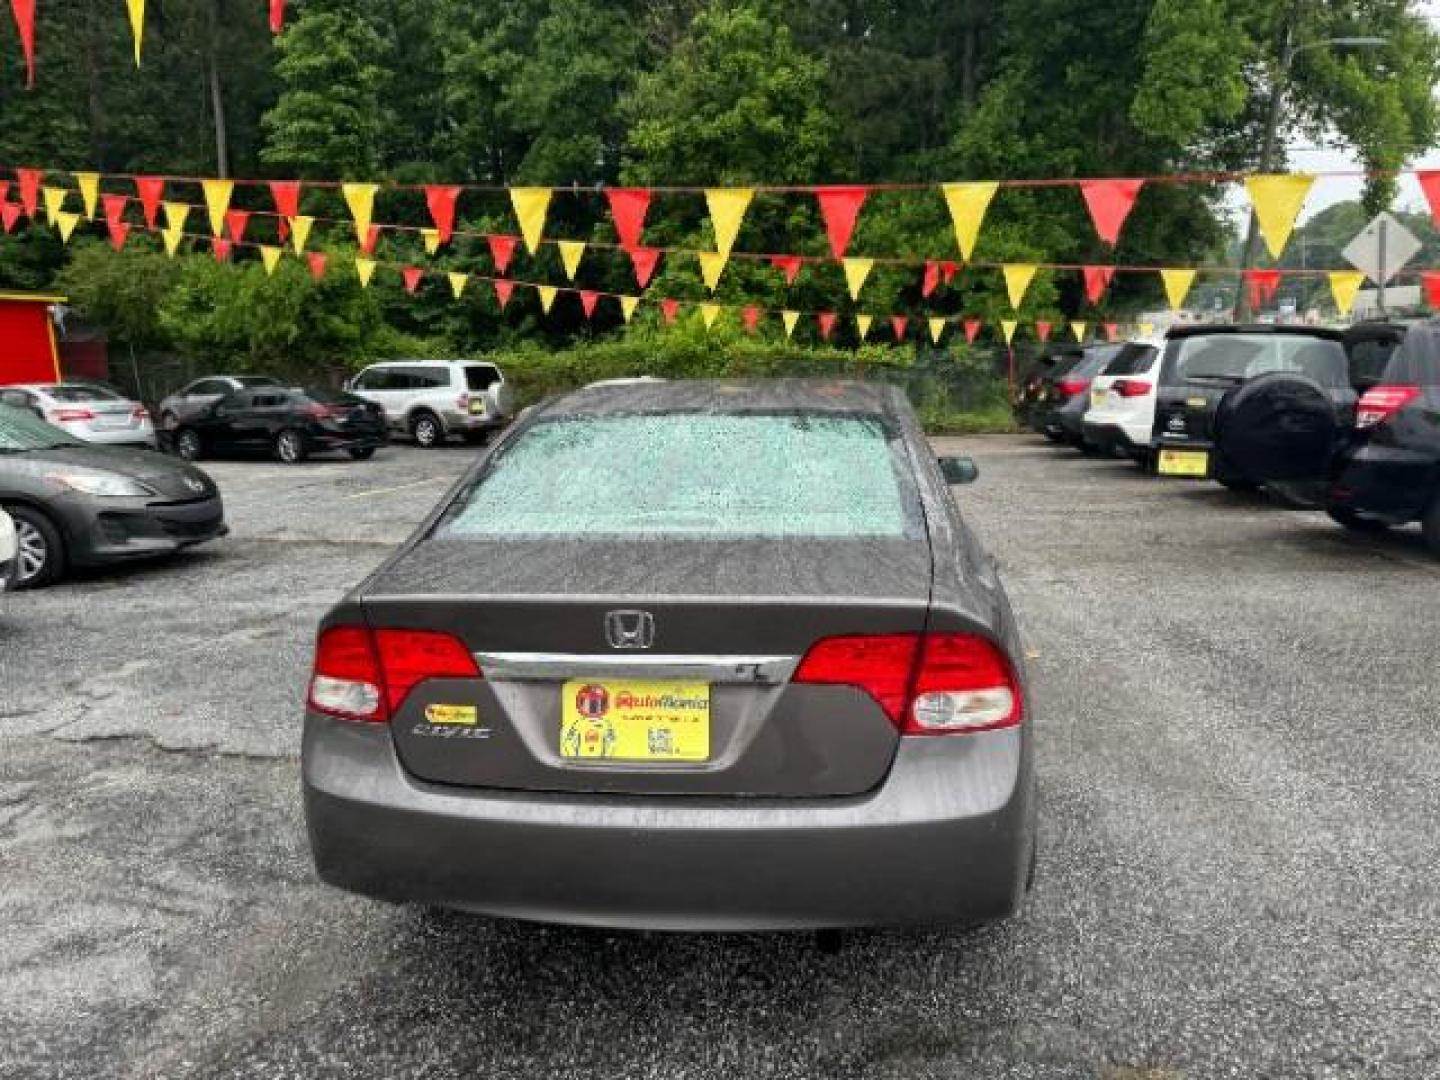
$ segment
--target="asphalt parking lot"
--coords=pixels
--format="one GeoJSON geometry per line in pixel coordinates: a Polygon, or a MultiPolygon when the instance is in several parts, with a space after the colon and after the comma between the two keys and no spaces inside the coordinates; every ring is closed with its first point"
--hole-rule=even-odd
{"type": "Polygon", "coordinates": [[[828,956],[807,936],[664,936],[533,928],[391,908],[320,887],[310,872],[298,799],[299,707],[316,617],[408,533],[475,451],[390,448],[372,462],[212,463],[234,532],[229,539],[156,566],[90,576],[46,592],[0,597],[0,1077],[999,1077],[1433,1076],[1440,1072],[1440,633],[1440,571],[1413,530],[1378,539],[1350,537],[1327,520],[1207,485],[1149,480],[1124,463],[1088,461],[1029,437],[941,440],[981,463],[981,482],[959,492],[963,510],[1001,560],[1031,655],[1041,798],[1040,882],[1020,919],[966,933],[861,933],[828,956]]]}

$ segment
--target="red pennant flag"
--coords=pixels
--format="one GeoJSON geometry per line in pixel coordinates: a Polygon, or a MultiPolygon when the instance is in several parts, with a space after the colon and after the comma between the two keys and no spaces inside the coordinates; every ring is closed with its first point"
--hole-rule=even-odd
{"type": "Polygon", "coordinates": [[[631,260],[637,282],[640,289],[647,287],[657,267],[661,254],[660,249],[644,247],[631,247],[627,249],[631,260]]]}
{"type": "Polygon", "coordinates": [[[222,263],[229,262],[232,251],[232,243],[229,239],[215,238],[212,241],[212,252],[216,261],[222,263]]]}
{"type": "Polygon", "coordinates": [[[959,264],[955,261],[947,260],[941,263],[942,281],[947,285],[951,284],[959,268],[959,264]]]}
{"type": "Polygon", "coordinates": [[[16,171],[19,182],[20,201],[26,216],[32,219],[37,215],[40,195],[40,190],[43,179],[43,170],[23,168],[16,171]]]}
{"type": "Polygon", "coordinates": [[[799,256],[789,255],[775,255],[770,258],[771,266],[782,271],[785,275],[787,285],[793,284],[802,264],[802,260],[799,256]]]}
{"type": "Polygon", "coordinates": [[[1098,235],[1107,245],[1114,247],[1118,241],[1119,233],[1131,211],[1144,181],[1136,179],[1086,180],[1080,186],[1098,235]]]}
{"type": "Polygon", "coordinates": [[[1099,266],[1084,266],[1082,270],[1087,300],[1093,305],[1099,303],[1102,296],[1112,280],[1115,271],[1113,267],[1099,266]]]}
{"type": "Polygon", "coordinates": [[[143,211],[147,229],[154,231],[157,226],[157,217],[161,201],[164,195],[165,181],[157,177],[137,177],[134,182],[143,211]]]}
{"type": "Polygon", "coordinates": [[[1420,171],[1415,173],[1426,199],[1431,212],[1433,222],[1440,228],[1440,171],[1420,171]]]}
{"type": "Polygon", "coordinates": [[[661,302],[662,315],[666,324],[673,324],[676,320],[680,305],[678,300],[672,299],[663,299],[661,302]]]}
{"type": "Polygon", "coordinates": [[[932,260],[926,260],[922,285],[922,297],[927,298],[931,296],[939,285],[940,269],[938,263],[932,260]]]}
{"type": "Polygon", "coordinates": [[[271,32],[277,35],[281,33],[284,27],[284,20],[286,5],[286,0],[269,0],[269,21],[271,32]]]}
{"type": "Polygon", "coordinates": [[[1118,324],[1111,322],[1105,322],[1103,328],[1107,337],[1107,341],[1114,342],[1118,336],[1118,324]]]}
{"type": "Polygon", "coordinates": [[[113,248],[117,253],[122,251],[128,238],[130,226],[123,222],[116,222],[108,225],[110,241],[113,248]]]}
{"type": "Polygon", "coordinates": [[[891,323],[895,339],[898,342],[904,340],[908,325],[908,317],[904,316],[892,316],[891,323]]]}
{"type": "Polygon", "coordinates": [[[1422,272],[1420,276],[1427,303],[1430,307],[1440,309],[1440,272],[1432,271],[1422,272]]]}
{"type": "Polygon", "coordinates": [[[1047,321],[1042,321],[1036,320],[1035,327],[1037,338],[1043,343],[1048,342],[1052,331],[1052,324],[1047,321]]]}
{"type": "Polygon", "coordinates": [[[1274,297],[1280,284],[1281,272],[1275,269],[1262,270],[1252,269],[1244,272],[1244,281],[1249,290],[1250,306],[1255,309],[1261,308],[1274,297]]]}
{"type": "Polygon", "coordinates": [[[271,181],[270,186],[272,197],[277,213],[286,218],[294,218],[300,216],[300,207],[301,183],[294,181],[271,181]]]}
{"type": "Polygon", "coordinates": [[[844,257],[855,226],[858,215],[868,193],[864,187],[824,187],[814,189],[824,221],[833,256],[837,259],[844,257]]]}
{"type": "Polygon", "coordinates": [[[35,33],[34,28],[36,0],[10,0],[27,67],[27,86],[33,87],[35,82],[35,33]]]}
{"type": "Polygon", "coordinates": [[[492,284],[500,307],[503,312],[510,301],[513,291],[514,285],[513,281],[504,278],[494,280],[492,284]]]}
{"type": "Polygon", "coordinates": [[[761,312],[758,307],[752,306],[748,306],[744,308],[742,315],[743,324],[747,332],[752,334],[756,332],[757,327],[761,312]]]}
{"type": "Polygon", "coordinates": [[[381,227],[378,225],[371,225],[368,230],[364,242],[360,245],[363,253],[367,256],[373,256],[381,234],[381,227]]]}
{"type": "Polygon", "coordinates": [[[973,344],[982,328],[981,320],[971,319],[963,322],[963,327],[967,343],[973,344]]]}
{"type": "Polygon", "coordinates": [[[592,318],[596,307],[599,296],[599,292],[592,290],[581,290],[579,294],[582,308],[585,318],[588,320],[592,318]]]}
{"type": "Polygon", "coordinates": [[[307,256],[308,267],[313,280],[317,282],[321,281],[326,274],[327,258],[325,254],[318,252],[309,252],[307,256]]]}
{"type": "Polygon", "coordinates": [[[449,243],[453,235],[456,207],[461,188],[457,186],[430,186],[425,189],[428,208],[443,245],[449,243]]]}
{"type": "Polygon", "coordinates": [[[279,242],[282,246],[289,241],[291,230],[288,219],[281,217],[277,217],[276,222],[276,226],[279,242]]]}
{"type": "Polygon", "coordinates": [[[225,213],[225,225],[232,241],[239,243],[243,242],[244,237],[251,215],[250,211],[238,210],[230,210],[225,213]]]}
{"type": "Polygon", "coordinates": [[[490,235],[487,239],[492,258],[498,273],[503,275],[507,272],[510,262],[519,240],[518,237],[503,235],[490,235]]]}
{"type": "Polygon", "coordinates": [[[101,196],[104,219],[113,236],[115,228],[123,222],[128,199],[122,195],[108,193],[101,196]]]}
{"type": "Polygon", "coordinates": [[[7,201],[0,205],[0,219],[3,223],[5,233],[10,234],[24,211],[18,204],[7,201]]]}
{"type": "Polygon", "coordinates": [[[405,289],[408,293],[413,294],[417,291],[423,277],[423,269],[412,266],[407,266],[402,269],[401,274],[405,289]]]}
{"type": "Polygon", "coordinates": [[[833,312],[821,312],[817,316],[821,335],[823,339],[828,341],[832,333],[837,320],[837,315],[833,312]]]}
{"type": "Polygon", "coordinates": [[[644,225],[652,194],[648,189],[634,188],[611,188],[606,191],[612,217],[622,247],[628,251],[640,247],[644,225]]]}

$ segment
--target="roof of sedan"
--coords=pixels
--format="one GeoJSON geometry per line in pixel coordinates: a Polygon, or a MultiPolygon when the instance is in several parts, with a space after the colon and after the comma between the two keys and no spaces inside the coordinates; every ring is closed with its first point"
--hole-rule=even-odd
{"type": "Polygon", "coordinates": [[[822,379],[746,379],[659,381],[593,385],[549,401],[539,410],[550,416],[580,415],[587,416],[670,413],[723,412],[824,412],[894,416],[899,408],[899,390],[884,384],[852,380],[822,379]]]}

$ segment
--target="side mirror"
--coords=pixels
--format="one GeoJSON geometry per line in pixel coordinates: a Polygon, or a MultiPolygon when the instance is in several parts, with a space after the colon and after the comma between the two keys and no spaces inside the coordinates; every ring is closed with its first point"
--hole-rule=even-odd
{"type": "Polygon", "coordinates": [[[939,458],[940,469],[944,478],[949,485],[966,485],[974,482],[980,477],[979,469],[976,463],[969,457],[947,457],[939,458]]]}

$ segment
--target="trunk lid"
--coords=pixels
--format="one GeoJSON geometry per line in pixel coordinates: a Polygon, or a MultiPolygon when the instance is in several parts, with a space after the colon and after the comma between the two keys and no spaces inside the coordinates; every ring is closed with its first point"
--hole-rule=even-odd
{"type": "Polygon", "coordinates": [[[923,539],[778,540],[508,539],[501,541],[432,537],[411,549],[369,583],[360,601],[370,626],[440,630],[454,635],[478,658],[483,678],[431,680],[413,690],[391,722],[400,760],[415,777],[438,783],[535,791],[816,797],[857,794],[875,788],[890,768],[899,736],[879,705],[858,689],[794,684],[789,679],[810,646],[828,635],[920,632],[926,624],[931,576],[930,545],[923,539]],[[685,756],[632,759],[633,754],[668,753],[685,742],[685,756]]]}

